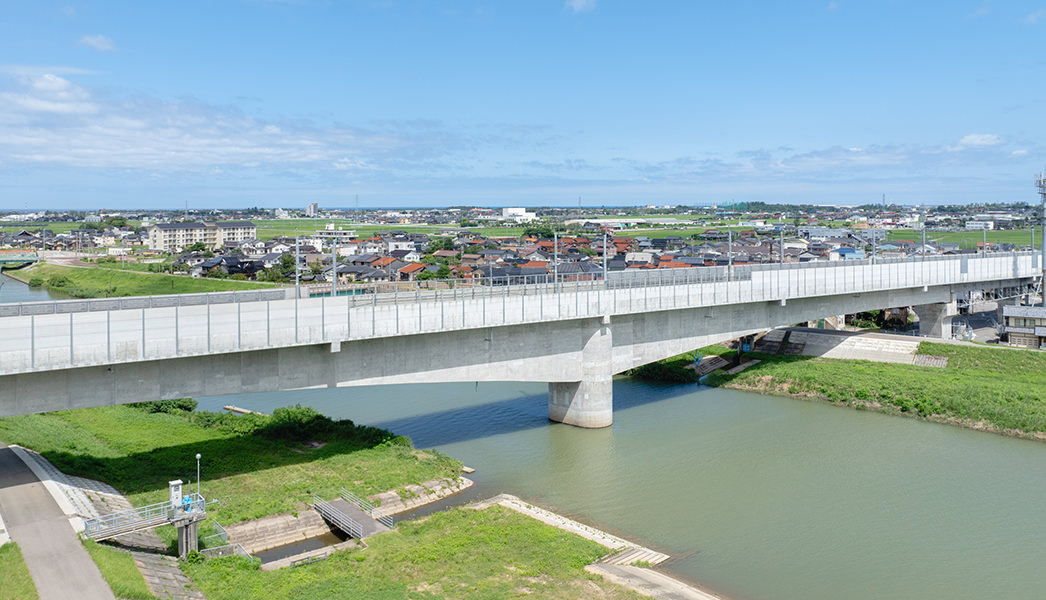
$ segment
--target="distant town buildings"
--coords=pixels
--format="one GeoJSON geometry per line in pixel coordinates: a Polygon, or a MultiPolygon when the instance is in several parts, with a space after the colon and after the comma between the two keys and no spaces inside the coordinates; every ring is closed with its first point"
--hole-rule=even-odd
{"type": "Polygon", "coordinates": [[[307,205],[305,209],[305,216],[309,218],[314,218],[318,216],[319,212],[318,203],[314,202],[307,205]]]}
{"type": "Polygon", "coordinates": [[[228,221],[224,222],[209,222],[157,223],[148,228],[149,249],[164,252],[178,252],[196,243],[203,243],[207,248],[215,250],[223,248],[227,243],[239,243],[257,238],[257,228],[253,223],[246,221],[228,221]]]}
{"type": "Polygon", "coordinates": [[[511,208],[502,208],[502,220],[517,223],[528,223],[537,219],[537,215],[532,212],[528,212],[525,208],[517,207],[511,208]]]}

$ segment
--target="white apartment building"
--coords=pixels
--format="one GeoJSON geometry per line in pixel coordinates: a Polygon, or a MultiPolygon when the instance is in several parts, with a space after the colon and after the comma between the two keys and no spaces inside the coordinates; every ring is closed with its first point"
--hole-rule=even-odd
{"type": "Polygon", "coordinates": [[[246,221],[229,221],[225,222],[210,222],[160,223],[154,224],[148,228],[149,249],[166,252],[178,252],[200,241],[210,249],[220,249],[228,242],[241,242],[257,238],[257,228],[253,223],[246,221]]]}

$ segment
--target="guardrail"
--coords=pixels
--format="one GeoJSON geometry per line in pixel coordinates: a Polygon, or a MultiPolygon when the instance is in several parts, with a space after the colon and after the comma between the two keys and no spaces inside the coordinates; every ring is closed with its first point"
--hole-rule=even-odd
{"type": "Polygon", "coordinates": [[[187,504],[180,504],[175,507],[168,501],[100,516],[85,520],[85,535],[89,538],[99,540],[118,534],[127,533],[168,523],[174,518],[190,514],[206,514],[206,503],[203,497],[198,494],[191,494],[192,502],[187,504]]]}
{"type": "Polygon", "coordinates": [[[329,553],[323,553],[325,554],[316,555],[291,561],[290,566],[292,568],[305,565],[311,564],[315,562],[326,561],[329,557],[329,553]]]}
{"type": "Polygon", "coordinates": [[[314,495],[314,507],[321,516],[352,537],[358,539],[362,539],[362,526],[356,521],[336,508],[331,503],[321,499],[318,495],[314,495]]]}
{"type": "Polygon", "coordinates": [[[238,555],[250,559],[252,567],[256,558],[246,551],[240,543],[230,544],[213,548],[208,548],[200,551],[202,555],[213,558],[238,555]]]}
{"type": "Polygon", "coordinates": [[[392,516],[387,514],[381,509],[370,502],[343,488],[341,488],[341,498],[354,505],[380,523],[391,529],[395,526],[392,516]]]}

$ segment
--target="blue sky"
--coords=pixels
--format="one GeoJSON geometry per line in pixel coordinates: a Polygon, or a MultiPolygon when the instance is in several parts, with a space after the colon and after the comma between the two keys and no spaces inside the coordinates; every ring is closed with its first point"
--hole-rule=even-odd
{"type": "Polygon", "coordinates": [[[10,0],[0,4],[0,208],[130,208],[284,206],[352,206],[357,193],[363,206],[534,205],[584,205],[701,204],[749,201],[857,204],[886,200],[902,204],[1037,201],[1032,179],[1046,161],[1046,1],[747,1],[501,0],[225,0],[165,2],[63,2],[10,0]]]}

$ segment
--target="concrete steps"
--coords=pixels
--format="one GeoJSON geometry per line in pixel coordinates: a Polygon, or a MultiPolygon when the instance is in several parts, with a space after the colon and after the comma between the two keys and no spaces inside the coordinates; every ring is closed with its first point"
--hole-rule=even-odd
{"type": "Polygon", "coordinates": [[[702,376],[729,365],[731,363],[719,356],[710,356],[702,359],[695,369],[698,376],[702,376]]]}
{"type": "Polygon", "coordinates": [[[598,561],[598,564],[617,565],[632,565],[638,563],[645,563],[650,566],[655,566],[669,559],[669,555],[645,548],[641,547],[631,547],[622,551],[608,555],[598,561]]]}

